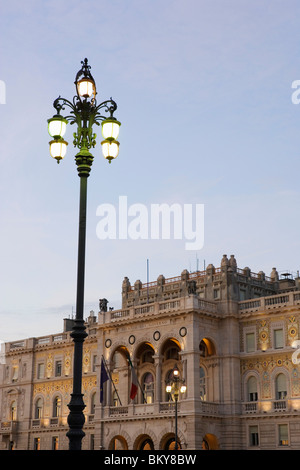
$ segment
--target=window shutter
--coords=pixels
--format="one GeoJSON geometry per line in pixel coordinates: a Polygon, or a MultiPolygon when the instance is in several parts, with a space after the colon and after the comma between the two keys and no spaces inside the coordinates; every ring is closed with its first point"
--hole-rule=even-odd
{"type": "Polygon", "coordinates": [[[275,348],[283,348],[283,329],[276,329],[278,330],[274,330],[274,336],[275,348]]]}
{"type": "Polygon", "coordinates": [[[255,334],[253,333],[250,333],[246,334],[246,351],[249,352],[254,352],[255,350],[255,334]]]}

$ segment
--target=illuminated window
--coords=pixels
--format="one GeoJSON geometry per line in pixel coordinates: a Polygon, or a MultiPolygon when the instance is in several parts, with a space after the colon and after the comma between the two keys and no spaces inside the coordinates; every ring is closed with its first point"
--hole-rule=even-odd
{"type": "Polygon", "coordinates": [[[287,389],[286,378],[284,374],[282,373],[281,373],[277,375],[275,381],[275,389],[276,399],[279,400],[284,399],[287,395],[287,389]]]}
{"type": "Polygon", "coordinates": [[[13,401],[11,404],[11,421],[16,421],[17,417],[17,408],[16,401],[13,401]]]}
{"type": "Polygon", "coordinates": [[[280,424],[279,426],[278,424],[278,429],[279,445],[281,446],[285,446],[289,445],[288,436],[288,425],[286,424],[280,424]]]}
{"type": "MultiPolygon", "coordinates": [[[[165,450],[175,450],[176,446],[175,438],[172,438],[168,440],[165,447],[165,450]]],[[[177,438],[177,449],[181,449],[181,444],[179,440],[177,438]]]]}
{"type": "Polygon", "coordinates": [[[150,439],[145,439],[141,444],[139,450],[154,450],[154,446],[152,440],[150,439]]]}
{"type": "Polygon", "coordinates": [[[58,436],[53,436],[52,439],[52,450],[58,450],[58,445],[59,443],[58,436]]]}
{"type": "Polygon", "coordinates": [[[59,417],[61,414],[61,398],[57,396],[58,397],[55,397],[53,404],[53,417],[59,417]]]}
{"type": "Polygon", "coordinates": [[[40,437],[36,437],[35,439],[34,437],[34,450],[40,450],[40,437]]]}
{"type": "Polygon", "coordinates": [[[42,417],[43,403],[42,398],[40,398],[36,401],[35,408],[35,419],[40,419],[42,417]]]}

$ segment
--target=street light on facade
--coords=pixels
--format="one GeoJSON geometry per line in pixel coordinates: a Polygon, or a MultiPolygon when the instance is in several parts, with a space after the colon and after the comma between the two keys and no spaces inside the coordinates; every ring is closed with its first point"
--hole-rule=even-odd
{"type": "Polygon", "coordinates": [[[91,74],[87,59],[81,62],[82,66],[78,72],[75,79],[76,94],[72,102],[60,96],[54,101],[53,105],[56,110],[56,114],[48,120],[48,131],[52,139],[49,143],[51,156],[59,163],[65,157],[68,143],[63,139],[68,123],[77,125],[77,131],[73,133],[74,138],[73,143],[79,150],[75,157],[78,174],[80,178],[79,223],[77,282],[76,317],[71,335],[74,342],[73,389],[70,402],[68,406],[70,411],[68,418],[69,430],[67,434],[69,441],[69,450],[80,450],[82,439],[85,435],[83,428],[85,419],[83,411],[85,407],[82,391],[82,359],[83,343],[86,336],[83,314],[84,304],[85,247],[86,241],[86,220],[87,180],[89,176],[94,157],[89,150],[96,145],[96,135],[93,131],[93,125],[102,125],[102,134],[104,139],[101,143],[104,157],[110,162],[117,157],[119,152],[119,144],[117,140],[121,123],[113,116],[117,108],[117,104],[112,98],[97,105],[96,97],[97,93],[95,82],[91,74]],[[70,109],[70,114],[64,117],[60,113],[66,108],[70,109]],[[110,114],[108,116],[102,115],[103,111],[110,114]]]}
{"type": "Polygon", "coordinates": [[[174,369],[173,369],[169,380],[166,386],[166,392],[170,394],[172,394],[171,395],[175,402],[175,450],[178,450],[178,407],[177,405],[179,396],[179,392],[183,394],[187,391],[186,390],[185,380],[180,378],[180,374],[177,365],[175,365],[174,369]]]}

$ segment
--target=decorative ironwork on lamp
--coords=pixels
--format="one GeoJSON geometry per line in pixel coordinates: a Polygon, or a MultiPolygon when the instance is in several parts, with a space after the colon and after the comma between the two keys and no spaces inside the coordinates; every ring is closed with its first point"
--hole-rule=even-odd
{"type": "MultiPolygon", "coordinates": [[[[81,62],[82,66],[76,75],[75,81],[76,93],[72,102],[60,96],[54,101],[53,105],[57,112],[52,118],[48,119],[48,132],[53,139],[49,142],[51,156],[56,159],[58,163],[64,158],[67,148],[67,142],[62,138],[66,131],[67,123],[73,124],[77,123],[77,131],[73,133],[74,140],[73,141],[74,146],[78,148],[79,152],[75,157],[90,156],[89,166],[91,166],[93,157],[90,153],[90,149],[96,145],[96,135],[93,131],[93,126],[102,124],[102,134],[105,139],[101,142],[103,155],[109,162],[117,157],[119,153],[119,146],[118,137],[121,124],[114,116],[117,106],[116,102],[111,98],[102,102],[98,106],[96,99],[96,86],[95,81],[90,71],[90,66],[87,59],[81,62]],[[67,108],[70,108],[70,114],[64,117],[59,113],[67,108]],[[102,114],[103,111],[111,115],[108,117],[102,114]]],[[[82,162],[79,157],[78,163],[82,162]]]]}
{"type": "Polygon", "coordinates": [[[49,143],[51,156],[59,163],[65,156],[68,143],[63,139],[68,123],[77,125],[77,129],[73,134],[73,145],[79,149],[75,159],[80,180],[79,224],[77,280],[76,316],[71,336],[74,342],[73,379],[73,392],[68,406],[70,411],[68,418],[69,430],[67,434],[69,441],[69,450],[80,450],[82,438],[86,435],[83,430],[85,419],[83,411],[85,407],[82,391],[82,367],[83,343],[86,337],[85,327],[83,315],[84,311],[84,292],[86,225],[87,183],[94,157],[90,151],[96,144],[96,135],[93,131],[93,126],[102,124],[102,132],[105,141],[101,142],[104,156],[111,164],[111,160],[117,157],[119,149],[119,144],[117,140],[119,133],[120,123],[114,116],[117,106],[116,102],[111,98],[97,105],[96,96],[96,84],[91,74],[87,59],[81,62],[82,66],[78,72],[75,79],[76,94],[72,102],[60,96],[54,101],[53,105],[56,110],[56,114],[48,120],[48,131],[52,139],[49,143]],[[69,109],[69,114],[65,116],[60,115],[62,110],[69,109]],[[109,115],[102,115],[103,111],[109,115]]]}

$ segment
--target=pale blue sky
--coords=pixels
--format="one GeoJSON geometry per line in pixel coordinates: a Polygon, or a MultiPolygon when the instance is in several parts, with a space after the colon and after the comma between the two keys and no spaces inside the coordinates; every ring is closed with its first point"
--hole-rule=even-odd
{"type": "Polygon", "coordinates": [[[133,284],[137,278],[146,283],[146,259],[150,259],[150,281],[162,274],[168,277],[179,275],[184,268],[196,270],[196,255],[201,270],[204,262],[219,266],[223,254],[235,254],[239,267],[249,266],[254,273],[263,270],[268,276],[274,265],[279,271],[300,269],[299,254],[299,238],[300,106],[292,103],[292,81],[300,79],[300,3],[296,0],[179,0],[110,0],[64,1],[12,0],[1,6],[0,30],[1,56],[0,80],[6,83],[6,105],[0,105],[1,126],[0,153],[1,276],[0,281],[0,340],[11,340],[60,332],[63,318],[75,311],[79,181],[74,160],[75,150],[72,144],[73,127],[69,126],[66,137],[69,143],[66,159],[59,166],[49,155],[47,119],[54,114],[52,103],[59,94],[71,100],[75,92],[74,79],[82,60],[87,57],[97,84],[98,102],[113,97],[118,103],[117,117],[122,122],[119,158],[110,165],[102,158],[99,137],[89,184],[86,274],[86,317],[92,308],[97,312],[99,298],[106,297],[115,308],[120,308],[122,279],[127,275],[133,284]],[[198,252],[185,251],[183,240],[118,240],[100,241],[96,236],[96,208],[103,203],[117,204],[120,195],[127,195],[129,204],[173,203],[205,205],[205,240],[203,249],[198,252]]]}

